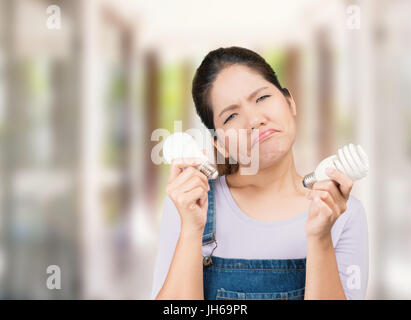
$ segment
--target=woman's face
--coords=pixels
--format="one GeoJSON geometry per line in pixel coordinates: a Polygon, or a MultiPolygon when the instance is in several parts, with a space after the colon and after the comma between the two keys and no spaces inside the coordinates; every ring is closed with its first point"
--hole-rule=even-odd
{"type": "Polygon", "coordinates": [[[295,104],[292,98],[286,98],[276,87],[250,68],[240,65],[233,65],[222,70],[218,75],[212,86],[210,93],[211,104],[213,108],[214,122],[218,137],[222,141],[220,131],[224,133],[224,146],[216,145],[219,151],[228,157],[238,160],[242,166],[248,162],[241,161],[247,157],[248,161],[258,161],[258,167],[262,169],[270,166],[288,153],[294,142],[296,134],[296,125],[295,121],[296,111],[295,104]],[[276,132],[268,131],[264,134],[267,129],[274,129],[276,132]],[[259,135],[255,133],[255,129],[259,129],[259,135]],[[234,147],[229,145],[236,142],[234,147]]]}

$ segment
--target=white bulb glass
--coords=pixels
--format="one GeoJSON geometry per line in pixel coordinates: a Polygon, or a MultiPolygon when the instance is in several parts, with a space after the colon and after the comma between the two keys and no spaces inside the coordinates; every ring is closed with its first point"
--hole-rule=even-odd
{"type": "Polygon", "coordinates": [[[315,171],[305,176],[303,180],[303,185],[308,188],[311,188],[314,183],[319,181],[328,180],[331,178],[325,173],[325,169],[330,167],[338,170],[349,176],[354,181],[363,178],[368,174],[369,166],[368,156],[360,145],[354,146],[354,144],[350,144],[338,149],[337,154],[326,158],[320,162],[315,171]]]}
{"type": "Polygon", "coordinates": [[[203,161],[201,165],[197,166],[197,169],[204,173],[209,179],[216,179],[218,176],[218,172],[214,165],[210,163],[209,159],[203,154],[196,142],[191,135],[184,132],[178,132],[168,136],[163,145],[163,155],[167,163],[171,164],[172,160],[178,158],[201,158],[203,161]]]}

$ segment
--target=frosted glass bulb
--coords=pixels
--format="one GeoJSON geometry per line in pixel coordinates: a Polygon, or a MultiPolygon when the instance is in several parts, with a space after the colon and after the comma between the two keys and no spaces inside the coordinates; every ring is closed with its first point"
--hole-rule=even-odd
{"type": "Polygon", "coordinates": [[[328,180],[331,178],[325,174],[325,169],[329,167],[339,170],[348,176],[354,181],[363,178],[368,174],[369,166],[368,157],[360,145],[354,146],[352,143],[339,149],[337,155],[333,155],[321,161],[315,170],[315,171],[305,176],[303,182],[304,187],[311,188],[314,183],[318,181],[328,180]]]}
{"type": "Polygon", "coordinates": [[[202,152],[195,141],[192,136],[186,133],[182,132],[178,132],[168,136],[163,145],[163,155],[167,163],[171,164],[172,160],[176,158],[201,158],[203,161],[201,165],[196,168],[206,175],[208,179],[216,179],[218,176],[218,172],[216,168],[208,159],[202,152]]]}

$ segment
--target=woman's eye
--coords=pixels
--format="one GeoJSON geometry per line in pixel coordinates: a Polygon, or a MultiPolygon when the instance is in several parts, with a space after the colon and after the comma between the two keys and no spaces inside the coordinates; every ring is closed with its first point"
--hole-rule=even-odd
{"type": "Polygon", "coordinates": [[[265,95],[263,96],[259,98],[258,98],[256,102],[260,101],[258,100],[271,96],[269,95],[265,95]]]}
{"type": "Polygon", "coordinates": [[[228,121],[232,119],[235,114],[231,114],[224,122],[224,124],[228,122],[228,121]]]}

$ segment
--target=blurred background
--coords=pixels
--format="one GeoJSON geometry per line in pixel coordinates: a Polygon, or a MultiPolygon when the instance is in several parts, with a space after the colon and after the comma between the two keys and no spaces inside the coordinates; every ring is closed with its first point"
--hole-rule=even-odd
{"type": "Polygon", "coordinates": [[[302,175],[312,171],[319,161],[347,143],[361,144],[370,157],[370,174],[354,186],[352,194],[361,200],[366,210],[369,224],[370,264],[367,299],[411,299],[411,0],[377,0],[214,1],[176,0],[172,1],[34,0],[0,0],[0,299],[149,299],[165,188],[169,167],[152,163],[151,151],[158,141],[150,141],[154,129],[163,128],[173,132],[175,119],[182,121],[182,129],[202,128],[191,98],[191,83],[195,70],[208,52],[219,47],[240,46],[254,50],[265,58],[277,73],[281,83],[291,91],[297,104],[298,113],[297,138],[294,148],[297,170],[302,175]],[[46,285],[49,265],[57,265],[61,271],[61,290],[50,290],[46,285]]]}

